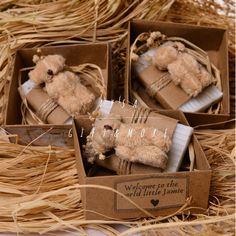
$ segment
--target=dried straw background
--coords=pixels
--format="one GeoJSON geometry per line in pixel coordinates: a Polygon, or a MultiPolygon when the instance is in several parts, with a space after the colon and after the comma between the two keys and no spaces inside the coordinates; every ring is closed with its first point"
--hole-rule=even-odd
{"type": "MultiPolygon", "coordinates": [[[[223,6],[211,0],[118,0],[86,0],[82,1],[74,0],[69,1],[65,0],[0,0],[0,9],[0,124],[4,124],[4,115],[7,98],[8,87],[11,76],[13,59],[17,49],[25,47],[33,47],[63,43],[77,43],[99,41],[109,41],[113,43],[114,64],[117,76],[117,81],[122,89],[124,72],[126,27],[128,20],[135,18],[141,19],[162,20],[229,28],[230,89],[231,95],[231,114],[235,113],[235,59],[234,16],[235,6],[233,0],[225,0],[223,6]]],[[[29,147],[24,152],[21,147],[15,144],[10,145],[3,142],[0,145],[1,164],[0,181],[0,232],[37,232],[41,233],[56,230],[76,230],[86,235],[85,228],[97,228],[109,235],[118,235],[118,232],[104,222],[88,222],[83,219],[83,210],[81,204],[79,186],[77,182],[73,151],[69,150],[63,150],[63,155],[56,155],[48,151],[49,147],[36,150],[29,147]]],[[[132,222],[122,222],[132,228],[121,235],[126,235],[141,231],[147,235],[234,235],[235,189],[234,177],[235,151],[234,128],[215,130],[198,130],[197,134],[213,170],[212,183],[208,211],[203,215],[184,215],[180,217],[172,216],[166,218],[146,219],[132,222]]]]}

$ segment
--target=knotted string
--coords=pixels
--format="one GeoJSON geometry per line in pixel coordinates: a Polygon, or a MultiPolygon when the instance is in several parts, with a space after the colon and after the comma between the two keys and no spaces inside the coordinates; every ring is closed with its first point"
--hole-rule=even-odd
{"type": "MultiPolygon", "coordinates": [[[[135,109],[131,119],[131,124],[135,124],[133,123],[140,124],[145,124],[148,118],[151,111],[150,109],[142,108],[144,107],[140,107],[135,109]]],[[[132,162],[118,158],[119,162],[118,167],[117,174],[122,175],[127,175],[131,174],[131,170],[133,162],[132,162]]]]}
{"type": "Polygon", "coordinates": [[[47,121],[48,116],[56,109],[59,105],[50,98],[46,100],[40,107],[36,114],[40,117],[40,119],[46,123],[47,121]]]}
{"type": "Polygon", "coordinates": [[[172,81],[170,77],[168,72],[165,73],[156,81],[150,85],[150,87],[146,89],[148,94],[152,97],[156,95],[157,92],[161,90],[165,87],[172,81]]]}

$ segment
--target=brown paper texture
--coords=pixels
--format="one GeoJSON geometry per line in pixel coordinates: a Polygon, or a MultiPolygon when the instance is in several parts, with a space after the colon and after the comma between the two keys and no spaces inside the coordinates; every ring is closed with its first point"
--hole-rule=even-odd
{"type": "Polygon", "coordinates": [[[161,172],[161,169],[146,165],[145,165],[138,163],[129,162],[129,168],[128,172],[121,173],[120,170],[120,158],[115,155],[113,155],[103,160],[101,160],[97,159],[96,162],[98,165],[103,167],[114,171],[118,174],[140,174],[157,173],[161,172]]]}
{"type": "MultiPolygon", "coordinates": [[[[33,145],[36,146],[46,146],[50,145],[57,146],[65,146],[72,147],[74,146],[73,139],[70,135],[71,126],[61,125],[50,125],[46,124],[48,125],[17,125],[7,126],[3,128],[8,132],[12,134],[17,134],[18,139],[18,143],[24,145],[32,142],[33,140],[33,145]],[[43,136],[41,135],[44,134],[43,136]]],[[[11,142],[15,142],[14,138],[10,138],[11,142]]]]}
{"type": "MultiPolygon", "coordinates": [[[[171,138],[178,122],[178,120],[162,115],[161,114],[156,112],[157,111],[152,111],[148,116],[148,118],[145,123],[146,124],[155,128],[163,132],[167,132],[167,135],[171,138]]],[[[130,123],[132,122],[132,118],[135,112],[137,112],[139,108],[136,108],[130,105],[124,104],[121,102],[114,102],[114,103],[111,110],[111,114],[117,114],[121,115],[123,123],[130,123]]],[[[141,116],[143,115],[140,112],[141,116]]],[[[144,115],[146,114],[148,113],[144,113],[144,115]]]]}
{"type": "Polygon", "coordinates": [[[178,86],[176,86],[170,78],[169,73],[165,71],[161,71],[157,69],[154,65],[151,65],[146,68],[140,73],[139,72],[138,76],[140,80],[146,88],[147,90],[155,83],[161,80],[162,77],[166,74],[166,75],[170,81],[166,86],[160,87],[160,90],[156,92],[154,96],[163,106],[167,108],[176,109],[183,104],[188,101],[191,97],[190,97],[178,86]]]}
{"type": "MultiPolygon", "coordinates": [[[[123,194],[128,197],[137,204],[141,206],[145,209],[160,209],[165,208],[178,207],[182,206],[185,202],[188,195],[188,177],[184,177],[168,176],[170,177],[146,178],[142,178],[138,180],[132,181],[126,181],[116,184],[115,189],[123,194]]],[[[115,200],[116,211],[123,210],[130,210],[137,208],[121,196],[118,194],[115,200]]]]}
{"type": "MultiPolygon", "coordinates": [[[[49,98],[48,94],[45,92],[44,92],[42,88],[34,88],[27,94],[26,98],[31,107],[37,112],[39,109],[49,98]]],[[[47,122],[51,124],[64,124],[70,117],[70,115],[64,110],[59,106],[58,106],[48,115],[47,120],[47,122]]]]}

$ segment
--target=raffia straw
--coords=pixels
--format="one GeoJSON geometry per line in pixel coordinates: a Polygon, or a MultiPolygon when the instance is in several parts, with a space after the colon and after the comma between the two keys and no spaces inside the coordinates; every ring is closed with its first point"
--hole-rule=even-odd
{"type": "MultiPolygon", "coordinates": [[[[0,24],[1,28],[0,43],[0,124],[4,123],[4,116],[11,73],[16,50],[26,47],[38,47],[46,45],[69,44],[88,42],[92,42],[94,30],[94,0],[78,1],[23,0],[19,1],[11,0],[1,0],[0,5],[0,24]]],[[[123,88],[124,69],[126,58],[126,46],[125,41],[127,37],[126,26],[127,21],[134,18],[138,19],[161,20],[164,16],[166,21],[187,23],[225,28],[229,30],[228,46],[229,52],[231,114],[235,115],[235,4],[233,0],[222,1],[222,5],[215,1],[189,0],[161,1],[137,0],[131,2],[125,1],[115,1],[100,1],[96,35],[97,41],[107,41],[112,42],[113,50],[113,65],[120,89],[123,88]]],[[[158,224],[164,224],[167,222],[177,222],[207,219],[217,217],[226,216],[235,212],[234,150],[235,142],[233,129],[210,131],[198,130],[197,135],[202,144],[213,171],[208,212],[202,215],[185,215],[173,217],[158,224]],[[211,148],[220,144],[218,149],[211,148]],[[224,138],[228,142],[223,142],[224,138]]],[[[109,235],[119,235],[108,226],[99,224],[101,222],[88,222],[84,221],[81,199],[79,190],[72,188],[59,197],[68,210],[57,210],[53,207],[49,208],[53,214],[49,217],[44,210],[37,215],[26,214],[17,218],[20,229],[15,225],[8,207],[12,206],[12,204],[1,206],[0,232],[23,232],[28,233],[33,232],[37,233],[58,230],[62,230],[66,232],[72,232],[68,228],[67,223],[76,227],[79,233],[86,235],[86,228],[96,228],[109,235]],[[59,222],[52,215],[59,217],[64,223],[59,222]],[[82,221],[83,225],[78,224],[82,221]]],[[[47,157],[26,160],[10,168],[5,176],[0,172],[1,191],[7,186],[8,196],[12,196],[15,202],[19,201],[18,196],[22,196],[26,193],[35,192],[41,180],[47,157]],[[18,195],[10,193],[15,189],[19,190],[18,195]],[[30,163],[34,163],[30,168],[30,163]]],[[[65,154],[59,158],[51,157],[48,166],[43,183],[38,194],[74,185],[77,181],[74,159],[65,154]]],[[[197,227],[173,227],[151,230],[142,233],[148,235],[195,235],[202,236],[235,235],[235,225],[234,220],[227,220],[222,217],[220,222],[209,224],[202,223],[197,227]]],[[[143,225],[149,225],[148,219],[142,219],[126,226],[133,227],[139,227],[143,225]]],[[[12,146],[12,154],[16,153],[16,146],[12,146]]],[[[8,161],[6,153],[6,159],[0,158],[4,163],[8,161]]],[[[53,200],[58,202],[58,195],[53,200]]]]}
{"type": "MultiPolygon", "coordinates": [[[[56,230],[75,230],[82,233],[88,227],[93,227],[107,233],[107,235],[118,235],[118,232],[106,225],[107,223],[116,224],[123,224],[128,226],[138,232],[142,232],[143,229],[158,233],[170,231],[183,235],[187,232],[194,232],[193,225],[201,225],[201,228],[195,233],[206,232],[219,232],[223,223],[227,232],[232,232],[232,220],[234,216],[235,207],[234,182],[234,150],[234,129],[213,130],[203,129],[197,129],[196,134],[205,152],[213,170],[210,198],[208,211],[204,214],[194,215],[181,215],[176,218],[175,214],[180,214],[184,210],[188,210],[188,202],[174,214],[164,217],[158,217],[150,219],[144,219],[129,221],[122,221],[118,219],[109,219],[102,221],[88,221],[84,220],[83,215],[84,211],[81,204],[81,198],[79,188],[94,187],[105,188],[101,186],[90,186],[77,184],[77,177],[75,164],[74,149],[67,147],[41,147],[28,145],[24,146],[17,144],[0,141],[0,163],[1,167],[0,180],[0,215],[9,223],[5,224],[0,219],[0,232],[8,231],[11,232],[35,232],[44,233],[56,230]]],[[[105,191],[115,191],[111,189],[105,191]]]]}
{"type": "Polygon", "coordinates": [[[205,224],[209,224],[216,223],[229,220],[234,220],[235,218],[235,214],[231,215],[222,217],[217,217],[214,219],[207,220],[201,221],[183,222],[172,223],[160,224],[145,226],[144,226],[137,228],[133,228],[123,233],[119,234],[120,236],[131,235],[135,234],[136,233],[146,231],[151,229],[166,228],[170,228],[186,226],[195,226],[203,223],[205,224]]]}
{"type": "Polygon", "coordinates": [[[195,155],[193,145],[193,143],[190,143],[188,147],[189,156],[190,162],[190,169],[188,170],[193,171],[194,167],[195,159],[195,155]]]}
{"type": "Polygon", "coordinates": [[[100,92],[100,97],[104,99],[105,99],[106,95],[106,85],[105,80],[103,76],[102,71],[100,67],[94,64],[89,63],[85,63],[77,66],[70,66],[70,69],[74,72],[83,75],[85,75],[86,80],[92,85],[94,84],[99,90],[100,92]],[[98,74],[96,72],[97,70],[98,74]]]}

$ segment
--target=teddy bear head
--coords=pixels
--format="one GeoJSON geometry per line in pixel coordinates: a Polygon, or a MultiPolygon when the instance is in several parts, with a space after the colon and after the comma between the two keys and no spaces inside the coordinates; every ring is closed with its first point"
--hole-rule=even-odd
{"type": "Polygon", "coordinates": [[[105,153],[113,149],[115,145],[116,133],[119,129],[122,122],[121,121],[121,117],[116,115],[112,115],[105,118],[101,119],[96,127],[93,140],[93,144],[95,148],[98,152],[105,153]]]}
{"type": "Polygon", "coordinates": [[[168,66],[168,65],[177,60],[177,58],[179,54],[179,52],[183,52],[185,50],[185,46],[182,43],[178,42],[166,41],[168,42],[166,42],[157,48],[156,52],[153,58],[153,63],[158,69],[162,70],[166,70],[168,66]]]}
{"type": "Polygon", "coordinates": [[[33,59],[33,60],[36,64],[35,68],[29,72],[29,78],[37,84],[39,84],[46,83],[51,81],[53,76],[63,70],[65,66],[65,59],[63,56],[59,55],[50,55],[43,57],[39,57],[35,55],[33,59]]]}
{"type": "Polygon", "coordinates": [[[94,130],[90,132],[90,134],[87,138],[87,142],[84,148],[84,154],[90,163],[94,162],[96,158],[102,159],[106,158],[105,154],[115,148],[116,134],[116,132],[120,130],[119,129],[122,123],[122,120],[120,116],[116,115],[111,115],[109,116],[96,121],[95,124],[94,130]]]}

